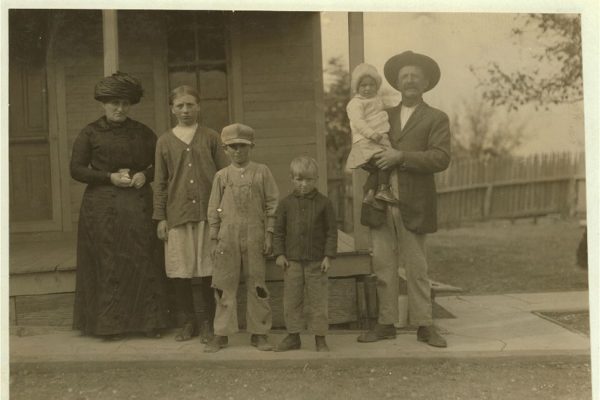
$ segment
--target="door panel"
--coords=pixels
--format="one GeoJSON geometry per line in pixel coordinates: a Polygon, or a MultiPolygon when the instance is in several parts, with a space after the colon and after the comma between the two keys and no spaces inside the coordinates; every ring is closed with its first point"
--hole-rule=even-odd
{"type": "Polygon", "coordinates": [[[45,66],[33,66],[22,63],[12,62],[10,66],[9,77],[9,142],[10,218],[11,222],[24,222],[49,220],[53,219],[52,208],[52,202],[51,167],[47,107],[45,66]]]}

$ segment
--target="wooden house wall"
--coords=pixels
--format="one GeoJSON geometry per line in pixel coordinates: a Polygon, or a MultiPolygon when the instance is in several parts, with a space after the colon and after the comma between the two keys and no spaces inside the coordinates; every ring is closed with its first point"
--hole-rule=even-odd
{"type": "MultiPolygon", "coordinates": [[[[242,94],[239,105],[243,114],[243,122],[255,128],[257,135],[253,158],[268,165],[273,173],[283,196],[290,191],[289,162],[298,155],[308,155],[319,160],[318,134],[323,132],[318,116],[318,97],[322,90],[320,60],[320,40],[315,44],[315,32],[318,37],[318,23],[315,27],[315,13],[264,13],[241,13],[240,21],[239,54],[233,54],[234,59],[239,56],[242,94]]],[[[324,176],[326,166],[321,159],[324,176]]]]}
{"type": "MultiPolygon", "coordinates": [[[[253,157],[257,161],[267,164],[273,172],[282,196],[290,191],[289,166],[291,159],[301,154],[313,157],[321,164],[320,189],[326,192],[326,179],[325,150],[321,100],[322,92],[322,78],[318,13],[243,12],[234,14],[231,25],[229,56],[232,67],[228,72],[230,79],[231,122],[242,122],[256,128],[257,136],[253,157]]],[[[132,108],[130,116],[147,125],[159,135],[169,127],[168,90],[166,59],[166,28],[160,13],[149,11],[119,11],[119,70],[133,74],[141,80],[144,88],[144,96],[139,104],[132,108]]],[[[100,11],[79,11],[69,16],[86,19],[85,34],[75,34],[72,29],[82,29],[80,25],[62,29],[60,34],[63,39],[78,38],[76,46],[65,45],[55,53],[57,68],[57,86],[63,81],[63,101],[65,113],[63,123],[67,137],[67,153],[70,158],[73,141],[82,128],[102,115],[100,104],[93,99],[93,87],[103,75],[102,18],[100,11]]],[[[77,222],[81,199],[85,186],[66,175],[71,222],[77,222]]]]}

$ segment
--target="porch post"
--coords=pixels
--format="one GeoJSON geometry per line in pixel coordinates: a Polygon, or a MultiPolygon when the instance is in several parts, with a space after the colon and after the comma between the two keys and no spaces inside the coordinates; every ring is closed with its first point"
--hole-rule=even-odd
{"type": "Polygon", "coordinates": [[[114,73],[118,70],[119,62],[118,53],[119,55],[118,44],[118,25],[117,10],[102,10],[103,30],[104,67],[104,76],[108,76],[114,73]]]}
{"type": "MultiPolygon", "coordinates": [[[[369,233],[368,228],[360,224],[360,213],[363,195],[363,187],[367,176],[366,172],[360,169],[356,169],[352,175],[352,190],[353,212],[353,226],[355,245],[355,250],[364,250],[369,248],[369,233]]],[[[350,73],[359,64],[364,62],[364,36],[363,13],[359,12],[348,12],[348,19],[349,47],[349,61],[350,73]]]]}

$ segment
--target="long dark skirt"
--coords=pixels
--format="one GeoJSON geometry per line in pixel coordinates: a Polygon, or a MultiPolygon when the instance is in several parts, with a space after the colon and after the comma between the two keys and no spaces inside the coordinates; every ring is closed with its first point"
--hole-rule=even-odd
{"type": "Polygon", "coordinates": [[[85,191],[81,207],[78,232],[76,288],[73,327],[85,334],[104,335],[132,332],[146,332],[168,326],[168,311],[166,295],[166,276],[164,270],[164,247],[156,235],[155,224],[152,220],[152,188],[147,184],[142,189],[120,188],[110,185],[95,186],[89,185],[85,191]]]}

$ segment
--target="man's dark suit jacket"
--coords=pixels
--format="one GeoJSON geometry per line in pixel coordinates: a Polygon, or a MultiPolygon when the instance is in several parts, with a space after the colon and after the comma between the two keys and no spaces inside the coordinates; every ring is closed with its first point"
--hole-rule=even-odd
{"type": "Polygon", "coordinates": [[[387,110],[391,129],[389,134],[391,143],[394,148],[403,152],[404,158],[402,163],[397,166],[400,209],[404,224],[407,229],[416,233],[431,233],[437,231],[437,197],[434,177],[434,173],[445,170],[449,164],[451,139],[448,116],[443,112],[430,106],[423,102],[417,106],[407,122],[405,127],[401,127],[400,113],[401,103],[397,106],[387,110]]]}

